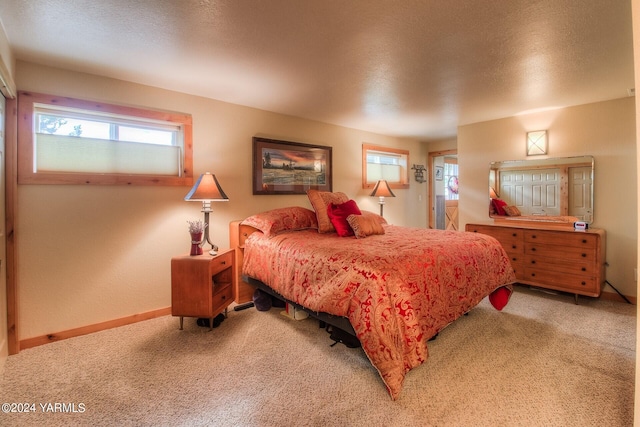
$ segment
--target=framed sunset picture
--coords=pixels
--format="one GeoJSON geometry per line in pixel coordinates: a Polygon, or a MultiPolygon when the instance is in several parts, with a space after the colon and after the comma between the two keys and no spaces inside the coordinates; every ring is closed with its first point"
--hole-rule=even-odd
{"type": "Polygon", "coordinates": [[[332,191],[332,147],[324,146],[255,137],[253,137],[253,195],[304,194],[310,189],[325,191],[332,191]]]}

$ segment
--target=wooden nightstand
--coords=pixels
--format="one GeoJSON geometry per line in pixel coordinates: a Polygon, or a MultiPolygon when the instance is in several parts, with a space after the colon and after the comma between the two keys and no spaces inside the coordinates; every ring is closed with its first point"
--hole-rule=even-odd
{"type": "Polygon", "coordinates": [[[195,256],[184,255],[171,258],[172,316],[180,316],[180,329],[183,329],[183,317],[192,317],[209,318],[209,324],[211,329],[213,324],[213,318],[225,311],[234,298],[234,277],[233,270],[235,253],[234,249],[219,250],[218,255],[212,256],[207,253],[195,256]]]}

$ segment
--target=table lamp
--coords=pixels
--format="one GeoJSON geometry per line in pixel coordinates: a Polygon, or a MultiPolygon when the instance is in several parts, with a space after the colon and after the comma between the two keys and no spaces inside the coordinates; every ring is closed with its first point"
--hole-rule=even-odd
{"type": "Polygon", "coordinates": [[[204,213],[204,236],[200,245],[203,246],[208,242],[211,246],[210,255],[217,255],[218,247],[211,242],[209,235],[209,215],[211,212],[211,201],[227,201],[229,200],[220,185],[215,176],[208,171],[200,176],[190,191],[185,197],[185,201],[201,201],[203,205],[202,210],[204,213]]]}
{"type": "Polygon", "coordinates": [[[380,215],[383,216],[383,206],[385,203],[385,197],[395,197],[395,195],[390,188],[386,180],[379,180],[376,184],[370,196],[375,197],[379,197],[380,211],[380,215]]]}

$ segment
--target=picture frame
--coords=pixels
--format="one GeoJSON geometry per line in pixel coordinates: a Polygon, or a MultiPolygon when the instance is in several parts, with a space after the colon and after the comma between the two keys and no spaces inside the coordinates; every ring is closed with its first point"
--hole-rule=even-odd
{"type": "Polygon", "coordinates": [[[332,191],[332,147],[264,138],[260,137],[253,137],[253,195],[279,195],[304,194],[311,189],[323,191],[332,191]]]}
{"type": "Polygon", "coordinates": [[[444,168],[441,166],[435,166],[435,179],[438,181],[442,181],[444,177],[444,168]]]}

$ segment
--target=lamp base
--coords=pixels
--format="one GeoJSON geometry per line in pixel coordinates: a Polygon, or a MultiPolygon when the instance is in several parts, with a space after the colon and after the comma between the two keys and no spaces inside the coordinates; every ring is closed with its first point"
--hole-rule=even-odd
{"type": "Polygon", "coordinates": [[[215,250],[213,249],[209,251],[209,253],[210,255],[215,256],[218,254],[217,249],[215,250]]]}

